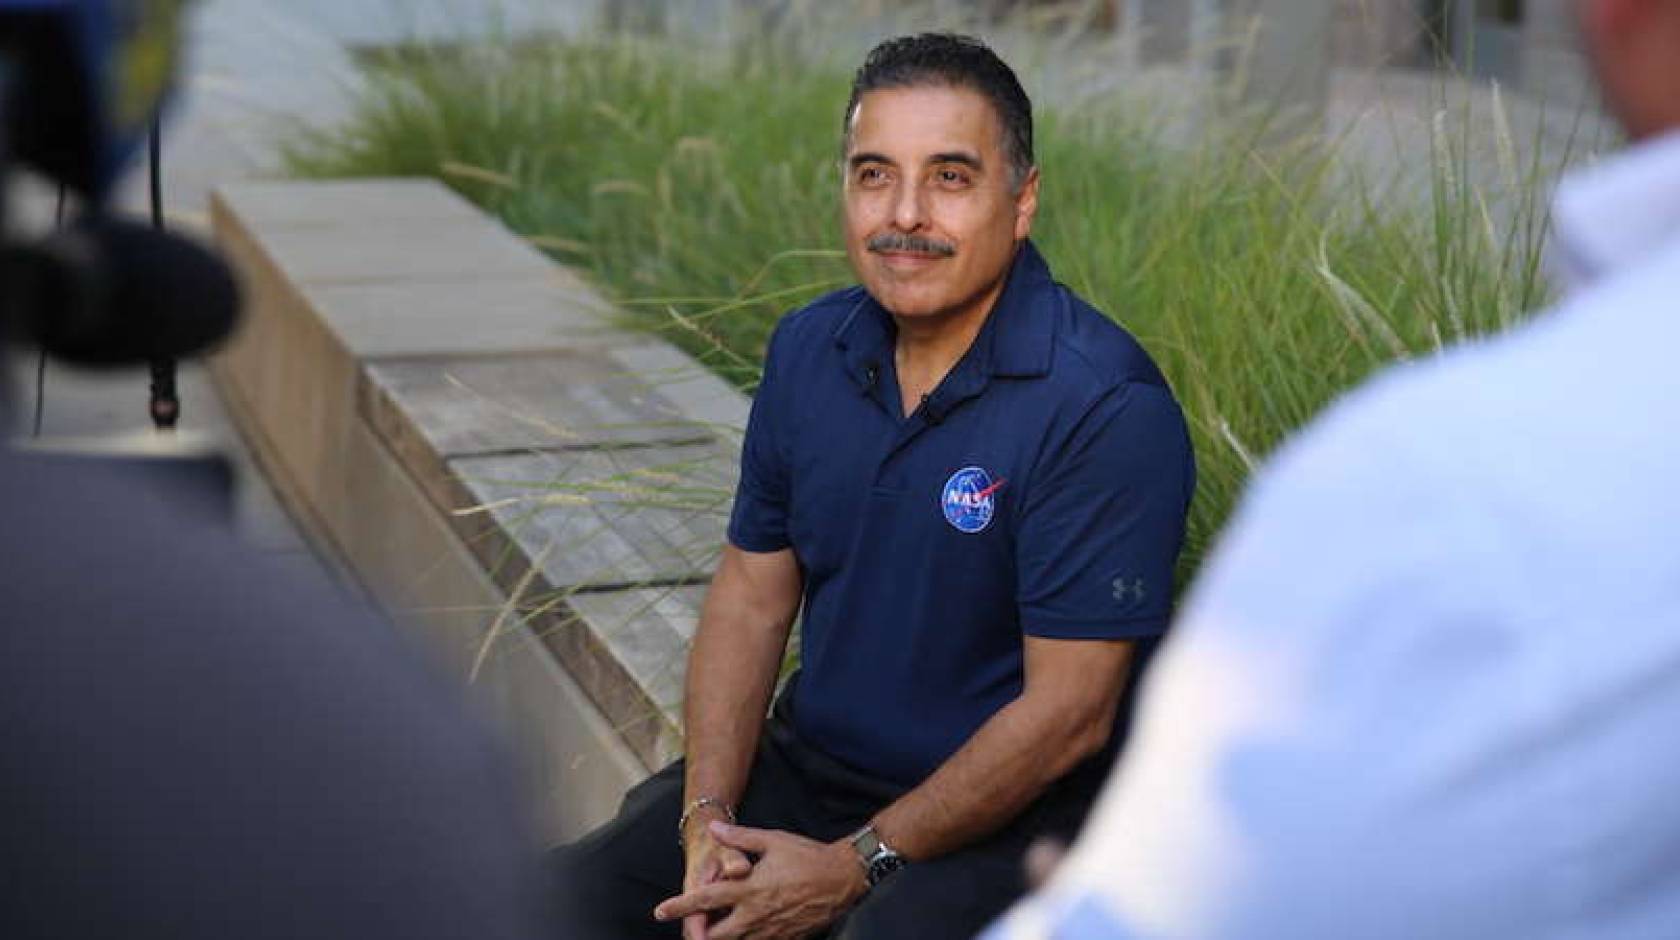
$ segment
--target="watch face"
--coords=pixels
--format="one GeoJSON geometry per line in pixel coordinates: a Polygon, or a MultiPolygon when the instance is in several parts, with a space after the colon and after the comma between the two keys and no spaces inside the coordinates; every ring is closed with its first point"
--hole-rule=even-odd
{"type": "Polygon", "coordinates": [[[877,885],[883,879],[904,867],[905,863],[903,858],[895,854],[884,852],[871,861],[868,873],[868,881],[871,886],[877,885]]]}
{"type": "Polygon", "coordinates": [[[865,868],[867,883],[873,887],[886,877],[904,866],[906,861],[894,851],[881,839],[871,826],[867,826],[853,835],[850,841],[865,868]]]}

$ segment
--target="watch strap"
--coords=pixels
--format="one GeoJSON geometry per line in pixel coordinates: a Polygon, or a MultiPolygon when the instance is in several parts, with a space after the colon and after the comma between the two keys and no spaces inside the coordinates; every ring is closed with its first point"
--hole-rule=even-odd
{"type": "Polygon", "coordinates": [[[905,865],[906,861],[882,839],[871,823],[856,831],[848,840],[852,847],[864,872],[868,884],[872,888],[905,865]]]}

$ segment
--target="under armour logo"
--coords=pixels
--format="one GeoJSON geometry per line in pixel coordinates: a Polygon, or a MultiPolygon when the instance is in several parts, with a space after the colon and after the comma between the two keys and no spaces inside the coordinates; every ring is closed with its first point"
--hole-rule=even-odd
{"type": "Polygon", "coordinates": [[[1141,603],[1145,597],[1145,586],[1143,578],[1137,578],[1129,581],[1124,577],[1117,577],[1112,582],[1113,591],[1112,596],[1117,601],[1123,603],[1132,598],[1141,603]]]}

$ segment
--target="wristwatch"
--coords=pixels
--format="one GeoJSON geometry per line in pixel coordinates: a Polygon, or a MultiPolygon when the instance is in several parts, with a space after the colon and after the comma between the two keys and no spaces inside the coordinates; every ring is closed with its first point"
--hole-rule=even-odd
{"type": "Polygon", "coordinates": [[[868,885],[873,888],[888,876],[907,865],[906,860],[890,847],[875,831],[873,824],[867,824],[848,839],[864,869],[868,885]]]}

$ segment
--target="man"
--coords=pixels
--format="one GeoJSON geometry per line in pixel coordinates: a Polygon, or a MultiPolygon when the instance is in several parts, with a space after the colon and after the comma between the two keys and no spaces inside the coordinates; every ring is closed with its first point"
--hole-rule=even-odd
{"type": "Polygon", "coordinates": [[[928,34],[882,43],[858,72],[845,116],[844,239],[862,286],[830,295],[785,318],[773,335],[743,450],[741,479],[726,546],[703,611],[688,670],[687,758],[632,791],[617,819],[561,855],[563,888],[581,900],[567,936],[708,938],[793,937],[833,927],[848,937],[970,937],[1023,891],[1019,863],[1034,835],[1076,828],[1117,745],[1126,683],[1165,624],[1194,475],[1185,424],[1160,372],[1128,334],[1057,284],[1028,238],[1038,205],[1039,172],[1033,164],[1030,103],[1011,70],[977,40],[928,34]],[[764,720],[791,623],[803,603],[801,671],[764,720]]]}
{"type": "Polygon", "coordinates": [[[1636,144],[1630,151],[1568,179],[1557,196],[1555,248],[1572,295],[1521,333],[1400,370],[1342,405],[1294,444],[1262,477],[1198,588],[1145,696],[1135,743],[1082,840],[1044,893],[991,935],[999,938],[1664,937],[1680,936],[1680,766],[1673,754],[1680,709],[1680,452],[1674,416],[1680,405],[1680,132],[1680,0],[1577,0],[1587,46],[1609,102],[1636,144]]]}

